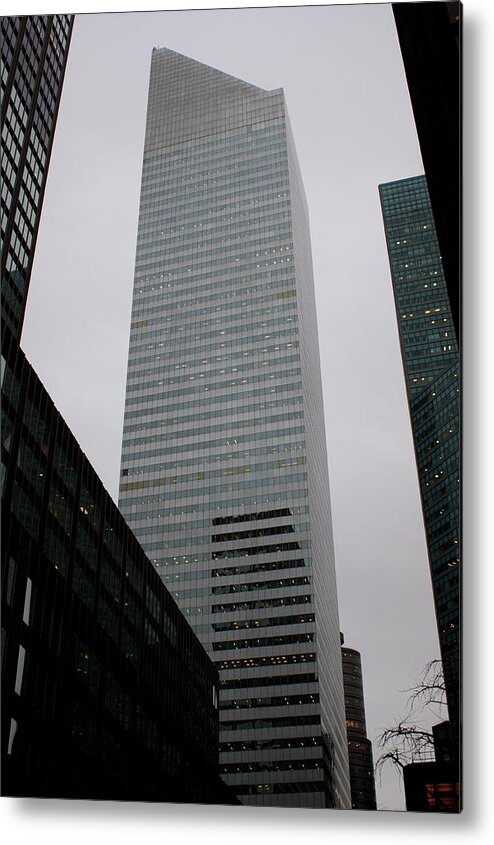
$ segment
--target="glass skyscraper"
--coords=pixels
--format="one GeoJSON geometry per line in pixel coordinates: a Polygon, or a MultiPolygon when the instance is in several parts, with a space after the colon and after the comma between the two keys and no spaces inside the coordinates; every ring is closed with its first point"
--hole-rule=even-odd
{"type": "Polygon", "coordinates": [[[432,582],[454,749],[458,750],[460,710],[460,442],[459,353],[443,266],[425,176],[420,176],[379,186],[396,308],[428,548],[432,582]]]}
{"type": "Polygon", "coordinates": [[[1,268],[1,301],[3,326],[8,327],[14,338],[20,339],[45,186],[73,23],[73,15],[37,15],[22,17],[2,17],[1,22],[1,238],[2,247],[1,268]]]}
{"type": "Polygon", "coordinates": [[[220,772],[244,803],[269,806],[350,807],[350,797],[340,643],[319,354],[307,209],[282,90],[265,91],[167,49],[154,49],[152,56],[143,167],[122,454],[120,508],[220,671],[220,772]]]}

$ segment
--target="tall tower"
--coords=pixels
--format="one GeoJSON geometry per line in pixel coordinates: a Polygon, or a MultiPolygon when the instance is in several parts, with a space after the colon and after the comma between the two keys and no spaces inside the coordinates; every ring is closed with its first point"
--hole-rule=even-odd
{"type": "Polygon", "coordinates": [[[458,755],[460,710],[460,441],[459,354],[448,291],[425,176],[380,185],[380,192],[396,309],[428,549],[435,606],[454,752],[458,755]]]}
{"type": "Polygon", "coordinates": [[[44,15],[43,16],[5,17],[1,19],[1,124],[2,128],[1,159],[1,237],[2,243],[1,276],[2,340],[4,328],[8,328],[16,340],[20,339],[45,186],[73,23],[73,15],[44,15]]]}
{"type": "Polygon", "coordinates": [[[367,736],[361,657],[359,652],[343,645],[342,635],[342,655],[343,677],[348,745],[352,805],[352,809],[371,810],[376,810],[376,800],[372,745],[367,736]]]}
{"type": "Polygon", "coordinates": [[[152,56],[143,167],[122,455],[120,507],[146,551],[220,670],[220,771],[244,803],[269,806],[350,807],[350,799],[339,630],[319,354],[307,209],[282,90],[265,91],[167,49],[154,49],[152,56]]]}

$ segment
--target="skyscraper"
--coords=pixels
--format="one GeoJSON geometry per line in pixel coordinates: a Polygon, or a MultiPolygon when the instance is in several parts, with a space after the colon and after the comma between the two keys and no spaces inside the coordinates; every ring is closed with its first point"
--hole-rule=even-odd
{"type": "Polygon", "coordinates": [[[308,219],[306,204],[282,90],[265,91],[167,49],[154,49],[152,56],[141,192],[122,456],[120,508],[220,670],[220,771],[244,803],[278,806],[350,807],[350,801],[340,645],[323,408],[308,219]]]}
{"type": "Polygon", "coordinates": [[[396,309],[428,549],[433,591],[452,736],[453,752],[458,756],[460,713],[460,442],[459,356],[448,293],[426,180],[423,175],[379,186],[396,309]]]}
{"type": "Polygon", "coordinates": [[[462,3],[455,2],[393,2],[392,7],[409,91],[442,260],[453,322],[458,342],[460,343],[461,263],[461,51],[462,3]]]}
{"type": "Polygon", "coordinates": [[[376,800],[372,745],[367,736],[361,658],[359,651],[344,646],[342,634],[342,658],[346,721],[348,743],[352,809],[371,810],[376,810],[376,800]]]}
{"type": "Polygon", "coordinates": [[[73,23],[73,16],[69,15],[22,16],[3,17],[1,21],[1,127],[1,234],[2,246],[1,269],[1,298],[3,326],[7,326],[15,338],[20,339],[45,186],[73,23]]]}

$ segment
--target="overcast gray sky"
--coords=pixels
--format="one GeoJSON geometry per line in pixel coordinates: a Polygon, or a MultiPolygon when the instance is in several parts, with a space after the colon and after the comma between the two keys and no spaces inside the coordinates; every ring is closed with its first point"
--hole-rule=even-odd
{"type": "MultiPolygon", "coordinates": [[[[390,5],[382,4],[309,7],[80,15],[76,18],[39,236],[22,343],[24,350],[112,496],[117,497],[135,247],[150,57],[153,46],[166,46],[265,89],[284,88],[309,206],[318,315],[341,625],[347,645],[362,653],[368,733],[374,743],[381,728],[393,724],[405,711],[406,695],[399,691],[412,685],[426,662],[439,654],[424,536],[389,271],[378,196],[378,184],[423,172],[390,5]]],[[[399,779],[391,772],[376,784],[380,808],[405,809],[399,779]]]]}

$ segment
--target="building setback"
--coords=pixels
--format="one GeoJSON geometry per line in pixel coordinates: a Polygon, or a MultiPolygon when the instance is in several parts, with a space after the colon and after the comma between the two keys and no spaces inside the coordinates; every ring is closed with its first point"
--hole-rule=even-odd
{"type": "Polygon", "coordinates": [[[45,186],[73,24],[73,15],[44,15],[20,17],[2,17],[1,22],[1,230],[2,246],[1,269],[1,301],[3,325],[7,326],[15,338],[20,339],[45,186]]]}
{"type": "Polygon", "coordinates": [[[337,602],[317,330],[307,210],[282,90],[265,91],[165,48],[152,53],[140,207],[122,455],[120,508],[220,671],[220,772],[244,803],[271,806],[310,807],[350,807],[350,797],[337,602]]]}
{"type": "Polygon", "coordinates": [[[380,192],[396,309],[424,519],[441,653],[452,734],[452,752],[455,759],[459,759],[460,703],[460,443],[459,353],[439,246],[425,176],[380,185],[380,192]]]}
{"type": "Polygon", "coordinates": [[[348,744],[352,809],[367,810],[376,810],[376,800],[372,745],[367,737],[361,659],[360,653],[343,645],[342,635],[342,658],[346,721],[348,744]]]}
{"type": "Polygon", "coordinates": [[[81,450],[14,339],[4,347],[5,368],[2,374],[2,531],[2,794],[16,796],[214,803],[239,803],[218,774],[218,673],[81,450]]]}

